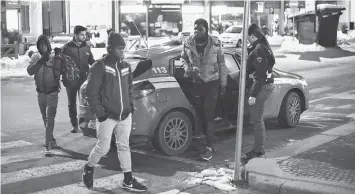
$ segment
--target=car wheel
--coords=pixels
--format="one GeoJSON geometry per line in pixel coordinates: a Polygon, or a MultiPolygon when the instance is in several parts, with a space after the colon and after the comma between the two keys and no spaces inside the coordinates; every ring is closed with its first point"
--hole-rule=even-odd
{"type": "Polygon", "coordinates": [[[240,40],[238,40],[236,47],[239,48],[242,46],[242,41],[240,40]]]}
{"type": "Polygon", "coordinates": [[[178,155],[184,153],[191,143],[192,137],[192,126],[190,118],[182,112],[178,111],[174,111],[167,114],[160,123],[156,132],[156,136],[153,139],[155,146],[165,154],[173,156],[178,155]]]}
{"type": "Polygon", "coordinates": [[[301,99],[299,95],[295,92],[289,92],[284,98],[281,107],[278,118],[278,123],[282,126],[289,128],[290,128],[297,127],[295,126],[299,123],[301,112],[301,99]]]}

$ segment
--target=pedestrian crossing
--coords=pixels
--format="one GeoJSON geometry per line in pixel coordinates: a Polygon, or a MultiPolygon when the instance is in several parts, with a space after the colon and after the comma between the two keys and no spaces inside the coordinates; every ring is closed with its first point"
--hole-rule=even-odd
{"type": "MultiPolygon", "coordinates": [[[[41,145],[30,140],[14,140],[14,137],[9,138],[5,138],[4,133],[2,133],[1,152],[1,166],[2,170],[1,177],[1,182],[2,192],[7,194],[16,193],[51,194],[69,194],[78,193],[82,194],[91,193],[126,193],[119,188],[123,179],[123,173],[119,172],[115,174],[114,170],[107,174],[98,172],[94,180],[94,188],[90,190],[85,187],[81,180],[81,171],[86,161],[85,159],[80,160],[57,157],[46,157],[43,155],[41,145]],[[14,141],[3,142],[10,139],[14,141]],[[51,180],[55,180],[53,183],[51,180]]],[[[65,142],[70,142],[71,139],[77,142],[80,136],[84,138],[81,134],[65,134],[66,138],[65,142]]],[[[174,193],[189,194],[176,189],[165,191],[160,191],[155,193],[160,194],[174,194],[174,193]]],[[[134,173],[136,179],[146,185],[149,184],[148,178],[137,177],[134,173]]],[[[61,150],[54,149],[52,153],[59,156],[65,154],[61,150]]],[[[101,170],[103,166],[97,164],[97,171],[101,170]]],[[[58,137],[59,146],[64,142],[58,137]]],[[[95,138],[88,147],[94,146],[95,138]]],[[[5,136],[10,137],[11,135],[5,136]]]]}

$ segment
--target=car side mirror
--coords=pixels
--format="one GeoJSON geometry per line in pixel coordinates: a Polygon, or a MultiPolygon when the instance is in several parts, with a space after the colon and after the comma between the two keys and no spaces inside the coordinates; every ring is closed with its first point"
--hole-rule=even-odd
{"type": "Polygon", "coordinates": [[[138,77],[147,71],[152,68],[152,61],[149,59],[141,61],[137,64],[137,65],[135,69],[132,74],[133,75],[133,79],[137,78],[138,77]]]}

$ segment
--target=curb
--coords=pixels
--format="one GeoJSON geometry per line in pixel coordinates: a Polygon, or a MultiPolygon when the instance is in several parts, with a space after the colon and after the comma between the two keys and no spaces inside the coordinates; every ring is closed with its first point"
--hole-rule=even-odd
{"type": "Polygon", "coordinates": [[[314,148],[334,140],[338,138],[355,132],[355,122],[350,122],[350,123],[342,125],[306,139],[290,146],[285,147],[270,153],[265,156],[267,158],[256,158],[249,161],[245,166],[246,172],[246,180],[250,186],[258,190],[274,194],[278,193],[279,194],[354,194],[355,185],[322,180],[323,179],[296,176],[280,169],[278,162],[314,148]]]}

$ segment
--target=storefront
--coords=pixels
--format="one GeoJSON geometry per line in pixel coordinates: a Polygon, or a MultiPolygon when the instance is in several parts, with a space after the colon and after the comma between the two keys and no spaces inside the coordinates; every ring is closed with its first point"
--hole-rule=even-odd
{"type": "Polygon", "coordinates": [[[178,33],[182,31],[182,4],[151,4],[148,9],[149,36],[152,37],[157,37],[174,36],[178,35],[178,33]]]}
{"type": "Polygon", "coordinates": [[[224,32],[229,26],[236,25],[241,25],[243,24],[244,2],[245,1],[212,1],[211,4],[211,22],[210,20],[211,31],[215,31],[219,33],[220,34],[224,32]]]}

